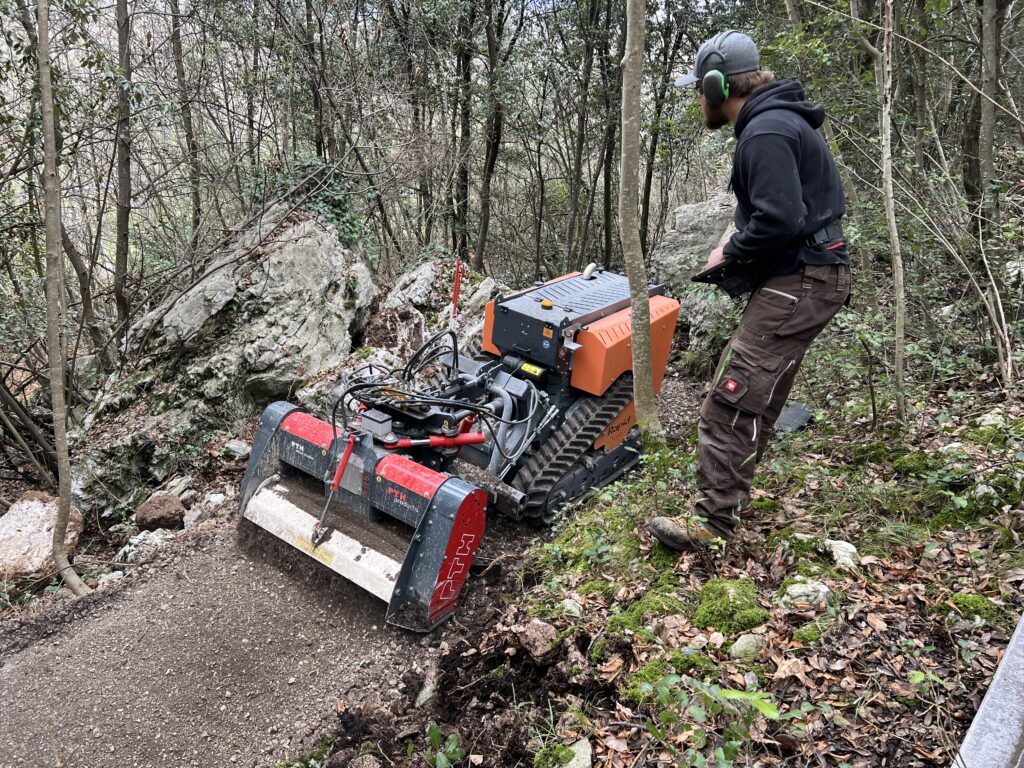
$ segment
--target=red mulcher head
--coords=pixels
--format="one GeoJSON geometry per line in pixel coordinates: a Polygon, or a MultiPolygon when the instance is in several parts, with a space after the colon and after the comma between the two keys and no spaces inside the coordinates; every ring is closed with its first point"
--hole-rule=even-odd
{"type": "Polygon", "coordinates": [[[452,613],[484,531],[487,493],[456,477],[427,468],[396,452],[375,445],[370,436],[361,432],[346,433],[288,403],[276,402],[263,412],[241,491],[241,509],[243,517],[314,558],[388,603],[387,622],[412,630],[426,633],[452,613]]]}

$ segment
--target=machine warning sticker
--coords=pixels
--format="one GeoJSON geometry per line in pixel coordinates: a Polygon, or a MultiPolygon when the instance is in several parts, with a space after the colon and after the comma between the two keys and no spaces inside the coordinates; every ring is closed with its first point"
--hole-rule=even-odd
{"type": "Polygon", "coordinates": [[[543,373],[543,369],[539,366],[529,363],[524,363],[521,367],[522,371],[533,376],[539,376],[543,373]]]}
{"type": "Polygon", "coordinates": [[[545,327],[543,330],[543,336],[548,339],[553,338],[554,332],[552,328],[545,327]]]}
{"type": "Polygon", "coordinates": [[[542,341],[543,348],[547,349],[550,348],[551,344],[552,343],[548,340],[546,339],[542,341]]]}
{"type": "Polygon", "coordinates": [[[318,546],[314,546],[307,535],[300,535],[295,537],[293,542],[294,546],[327,565],[333,564],[333,554],[318,546]]]}

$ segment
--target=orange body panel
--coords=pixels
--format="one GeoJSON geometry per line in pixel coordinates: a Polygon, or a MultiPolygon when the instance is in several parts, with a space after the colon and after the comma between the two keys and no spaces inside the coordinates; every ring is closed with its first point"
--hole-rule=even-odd
{"type": "MultiPolygon", "coordinates": [[[[597,396],[601,396],[619,376],[632,369],[631,329],[631,310],[627,308],[609,316],[593,322],[577,333],[575,341],[582,347],[574,354],[570,383],[573,387],[597,396]]],[[[660,391],[680,306],[677,301],[662,295],[650,297],[651,323],[651,346],[654,386],[655,392],[660,391]]]]}
{"type": "Polygon", "coordinates": [[[485,305],[485,313],[484,326],[481,339],[482,341],[482,350],[493,355],[500,357],[501,353],[499,349],[493,344],[492,340],[494,321],[495,302],[492,300],[485,305]]]}

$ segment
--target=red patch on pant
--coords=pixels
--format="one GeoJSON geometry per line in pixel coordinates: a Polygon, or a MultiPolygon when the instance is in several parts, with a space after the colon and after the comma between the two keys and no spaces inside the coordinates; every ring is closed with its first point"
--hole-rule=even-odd
{"type": "Polygon", "coordinates": [[[726,380],[724,384],[725,389],[731,393],[736,391],[738,387],[738,382],[731,378],[726,380]]]}

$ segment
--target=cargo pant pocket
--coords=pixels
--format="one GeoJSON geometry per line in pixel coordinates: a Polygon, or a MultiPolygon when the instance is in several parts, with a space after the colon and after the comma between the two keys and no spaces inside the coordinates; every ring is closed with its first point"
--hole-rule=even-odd
{"type": "Polygon", "coordinates": [[[701,410],[701,415],[713,421],[721,421],[727,417],[732,418],[731,409],[736,409],[754,415],[760,415],[768,405],[775,383],[785,369],[786,362],[783,357],[753,345],[739,338],[733,338],[717,373],[709,400],[732,408],[725,410],[708,401],[701,410]]]}
{"type": "Polygon", "coordinates": [[[809,341],[813,340],[845,304],[851,289],[850,273],[830,274],[829,267],[806,267],[804,274],[804,291],[798,304],[790,317],[775,329],[775,335],[809,341]]]}

